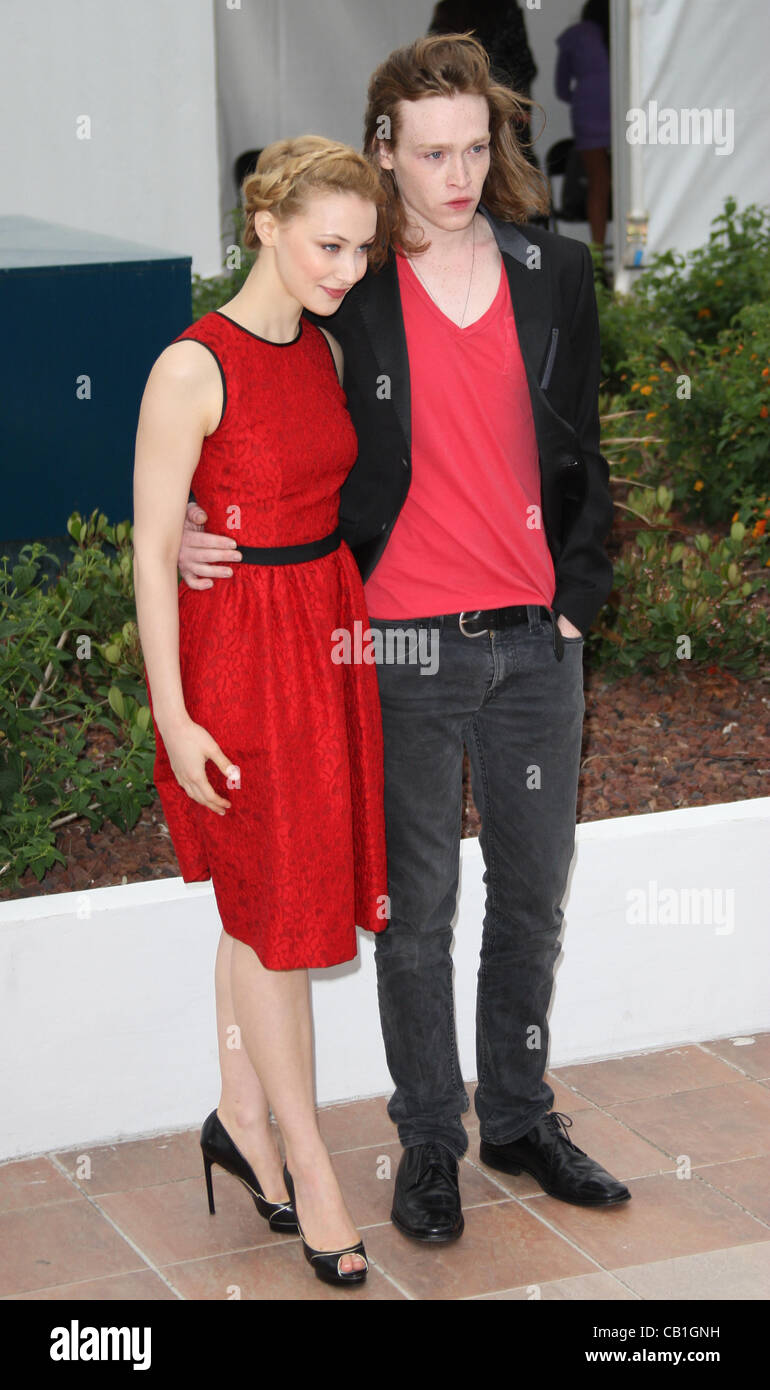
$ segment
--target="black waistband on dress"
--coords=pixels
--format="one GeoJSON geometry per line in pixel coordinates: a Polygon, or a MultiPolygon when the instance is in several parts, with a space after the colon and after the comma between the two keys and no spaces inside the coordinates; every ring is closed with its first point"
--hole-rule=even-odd
{"type": "Polygon", "coordinates": [[[275,547],[253,547],[238,545],[238,549],[242,557],[242,562],[259,565],[281,565],[299,563],[321,558],[339,548],[341,540],[341,532],[339,526],[331,533],[321,539],[295,545],[275,547]]]}

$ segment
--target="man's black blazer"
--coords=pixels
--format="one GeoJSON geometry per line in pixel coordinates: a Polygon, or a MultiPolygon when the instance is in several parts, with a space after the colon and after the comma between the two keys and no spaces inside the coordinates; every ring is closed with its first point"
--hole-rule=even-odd
{"type": "MultiPolygon", "coordinates": [[[[554,563],[556,582],[553,608],[586,633],[612,588],[612,566],[603,545],[612,521],[608,463],[599,450],[598,390],[600,365],[599,329],[591,256],[585,244],[529,224],[502,223],[479,204],[497,239],[509,284],[519,343],[527,374],[540,459],[543,524],[554,563]]],[[[341,490],[340,526],[366,581],[380,559],[409,490],[411,478],[411,421],[410,376],[395,257],[393,252],[380,272],[369,271],[350,291],[332,317],[305,312],[311,321],[330,330],[345,352],[343,384],[359,444],[358,457],[341,490]]]]}

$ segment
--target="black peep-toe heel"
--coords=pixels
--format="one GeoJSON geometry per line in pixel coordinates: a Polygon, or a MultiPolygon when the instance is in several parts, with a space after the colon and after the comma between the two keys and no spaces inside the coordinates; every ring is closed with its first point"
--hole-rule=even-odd
{"type": "MultiPolygon", "coordinates": [[[[317,1277],[325,1282],[337,1286],[350,1286],[363,1284],[368,1272],[368,1265],[363,1242],[338,1251],[318,1251],[308,1244],[297,1219],[297,1226],[306,1258],[311,1265],[317,1277]],[[346,1272],[340,1270],[339,1265],[340,1260],[345,1254],[360,1255],[364,1260],[364,1267],[346,1272]]],[[[284,1177],[292,1206],[296,1219],[296,1202],[293,1182],[289,1172],[284,1164],[284,1177]]]]}

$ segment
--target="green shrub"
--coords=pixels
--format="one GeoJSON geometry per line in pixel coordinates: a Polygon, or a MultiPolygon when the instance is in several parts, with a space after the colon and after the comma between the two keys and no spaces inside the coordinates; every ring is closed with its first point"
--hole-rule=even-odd
{"type": "Polygon", "coordinates": [[[7,555],[0,560],[0,843],[0,886],[8,890],[29,867],[39,880],[55,861],[65,862],[54,844],[58,825],[81,816],[97,829],[106,819],[128,830],[155,797],[152,781],[154,742],[135,617],[130,524],[111,525],[96,511],[87,522],[76,512],[67,523],[75,554],[52,582],[44,577],[44,561],[55,559],[40,541],[23,547],[17,564],[10,568],[7,555]],[[99,726],[115,736],[118,750],[103,762],[86,751],[88,732],[99,726]]]}
{"type": "Polygon", "coordinates": [[[712,220],[708,243],[683,255],[670,250],[653,256],[649,267],[641,273],[636,284],[636,293],[648,307],[654,323],[668,331],[677,331],[688,337],[693,345],[714,343],[721,332],[731,327],[735,317],[745,306],[770,299],[770,209],[753,204],[738,213],[735,198],[726,198],[722,213],[712,220]]]}
{"type": "Polygon", "coordinates": [[[704,532],[682,541],[667,533],[671,493],[662,488],[651,497],[633,491],[628,500],[641,512],[646,508],[652,523],[650,529],[640,531],[615,562],[614,590],[586,642],[592,661],[616,677],[640,669],[654,672],[683,660],[714,665],[748,679],[758,674],[767,660],[770,625],[759,595],[767,581],[767,570],[761,564],[763,537],[736,520],[728,536],[715,540],[704,532]]]}
{"type": "Polygon", "coordinates": [[[770,210],[752,204],[739,213],[734,199],[727,198],[722,213],[713,219],[707,244],[683,255],[674,251],[653,254],[648,267],[637,275],[630,294],[622,295],[596,283],[602,346],[602,376],[609,391],[621,393],[630,390],[630,368],[642,359],[652,369],[664,360],[681,368],[692,351],[716,342],[720,334],[731,328],[737,315],[746,307],[766,303],[770,297],[770,210]]]}
{"type": "Polygon", "coordinates": [[[603,447],[619,476],[672,488],[677,505],[709,524],[724,523],[740,507],[766,490],[770,459],[770,441],[766,422],[770,405],[770,211],[752,205],[738,214],[735,199],[726,199],[723,213],[714,220],[707,245],[683,256],[673,252],[655,255],[628,296],[615,295],[597,285],[602,338],[603,410],[603,447]]]}
{"type": "Polygon", "coordinates": [[[665,476],[678,504],[709,522],[727,521],[742,497],[757,496],[766,488],[770,469],[770,303],[760,303],[742,309],[733,328],[721,332],[714,343],[694,351],[681,372],[665,361],[657,365],[636,354],[629,360],[634,376],[628,393],[644,400],[644,408],[635,419],[638,426],[656,431],[658,463],[652,471],[636,444],[628,447],[642,474],[665,476]]]}

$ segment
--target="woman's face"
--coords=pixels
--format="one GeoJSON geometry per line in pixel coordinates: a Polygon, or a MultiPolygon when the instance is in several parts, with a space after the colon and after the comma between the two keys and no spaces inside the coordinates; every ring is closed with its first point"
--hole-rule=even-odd
{"type": "Polygon", "coordinates": [[[374,204],[354,193],[320,192],[310,195],[299,213],[283,223],[271,217],[268,243],[274,248],[276,270],[285,290],[303,306],[318,314],[333,314],[348,291],[365,274],[367,267],[367,249],[375,239],[377,212],[374,204]]]}

